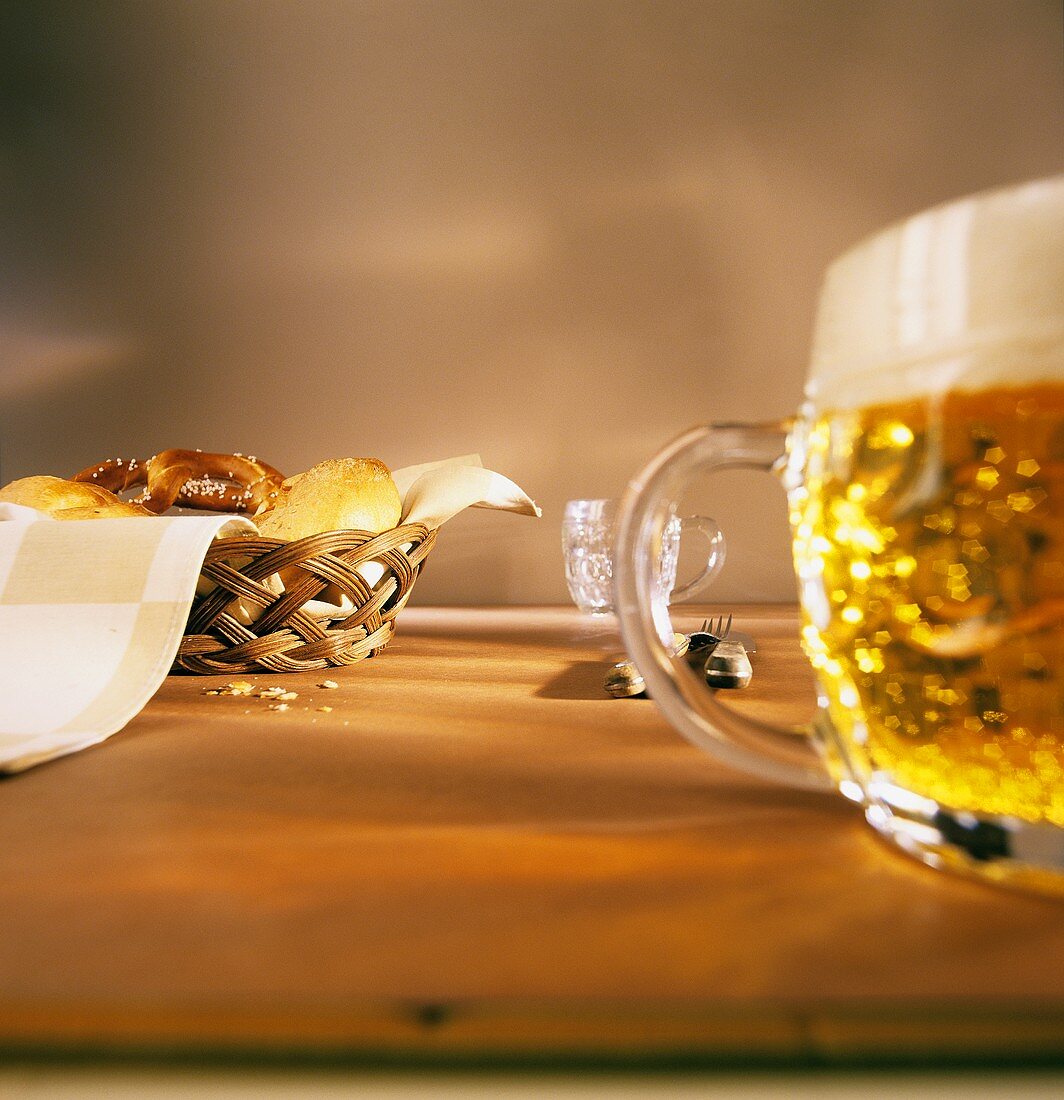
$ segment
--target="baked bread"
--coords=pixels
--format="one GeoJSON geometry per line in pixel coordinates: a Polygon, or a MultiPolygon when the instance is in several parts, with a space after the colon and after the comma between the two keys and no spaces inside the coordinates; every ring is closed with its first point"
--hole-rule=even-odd
{"type": "Polygon", "coordinates": [[[138,486],[146,487],[134,500],[153,514],[162,514],[175,505],[216,512],[259,513],[268,507],[284,477],[278,470],[253,456],[206,452],[197,450],[167,449],[146,460],[114,458],[90,466],[75,474],[73,480],[102,487],[116,494],[138,486]]]}
{"type": "Polygon", "coordinates": [[[380,460],[363,458],[344,458],[327,460],[283,482],[271,507],[256,517],[256,523],[262,535],[291,541],[327,531],[356,530],[377,534],[399,525],[402,509],[399,493],[388,468],[380,460]]]}
{"type": "Polygon", "coordinates": [[[140,505],[120,500],[114,493],[95,484],[81,483],[47,475],[37,475],[16,480],[0,489],[0,503],[9,503],[30,507],[59,520],[70,520],[148,516],[153,514],[140,505]]]}

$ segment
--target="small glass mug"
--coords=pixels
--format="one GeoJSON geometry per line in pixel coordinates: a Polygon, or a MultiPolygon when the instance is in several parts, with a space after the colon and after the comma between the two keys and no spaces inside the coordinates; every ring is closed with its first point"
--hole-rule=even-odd
{"type": "Polygon", "coordinates": [[[656,703],[683,735],[729,764],[784,783],[835,788],[864,807],[866,818],[880,833],[922,861],[998,882],[1064,893],[1064,176],[954,202],[898,224],[864,241],[829,268],[822,291],[804,408],[783,425],[697,427],[671,443],[631,482],[619,520],[615,579],[622,635],[656,703]],[[652,579],[652,548],[693,475],[731,467],[757,468],[780,475],[788,498],[805,652],[816,673],[819,707],[806,739],[742,717],[721,704],[659,641],[659,628],[667,612],[652,579]]]}
{"type": "MultiPolygon", "coordinates": [[[[562,527],[562,543],[566,581],[573,601],[581,611],[592,614],[608,614],[614,612],[613,565],[618,501],[606,499],[570,501],[566,503],[562,527]]],[[[714,520],[703,516],[680,517],[672,513],[665,522],[654,559],[653,586],[666,608],[673,598],[684,598],[703,588],[722,567],[725,555],[725,538],[714,520]],[[681,536],[688,531],[698,531],[708,542],[708,552],[705,564],[696,577],[677,587],[677,575],[681,536]]]]}

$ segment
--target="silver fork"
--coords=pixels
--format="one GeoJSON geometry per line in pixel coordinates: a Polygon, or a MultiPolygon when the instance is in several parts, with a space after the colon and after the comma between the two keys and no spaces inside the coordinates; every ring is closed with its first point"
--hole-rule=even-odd
{"type": "Polygon", "coordinates": [[[718,616],[715,622],[711,619],[704,620],[701,628],[690,635],[688,647],[685,657],[690,665],[700,672],[704,667],[706,661],[717,645],[728,637],[732,627],[732,615],[728,614],[726,622],[723,615],[718,616]]]}
{"type": "Polygon", "coordinates": [[[747,651],[738,637],[731,639],[732,615],[726,621],[719,615],[716,622],[706,619],[700,630],[692,633],[685,658],[690,666],[706,677],[707,684],[714,688],[743,688],[749,684],[752,670],[747,651]]]}
{"type": "MultiPolygon", "coordinates": [[[[732,615],[728,614],[726,621],[722,614],[715,620],[705,619],[700,629],[689,635],[674,634],[671,655],[675,657],[683,657],[695,671],[703,675],[707,672],[707,663],[716,648],[727,639],[731,631],[732,615]]],[[[606,675],[604,687],[607,693],[616,698],[638,697],[645,695],[645,682],[632,661],[622,658],[613,663],[606,675]]],[[[743,646],[737,647],[741,652],[743,646]]]]}

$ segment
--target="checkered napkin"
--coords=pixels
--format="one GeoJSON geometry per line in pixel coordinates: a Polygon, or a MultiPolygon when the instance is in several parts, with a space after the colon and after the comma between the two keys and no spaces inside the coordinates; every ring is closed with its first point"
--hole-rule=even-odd
{"type": "Polygon", "coordinates": [[[167,675],[180,643],[204,555],[213,538],[256,529],[247,519],[228,516],[100,519],[58,522],[18,505],[0,504],[0,772],[18,772],[50,759],[96,744],[122,728],[146,704],[167,675]]]}

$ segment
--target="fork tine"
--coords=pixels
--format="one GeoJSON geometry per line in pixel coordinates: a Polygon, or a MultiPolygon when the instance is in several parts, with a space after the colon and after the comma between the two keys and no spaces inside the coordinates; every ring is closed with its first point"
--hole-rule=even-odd
{"type": "Polygon", "coordinates": [[[727,618],[721,613],[716,618],[711,617],[704,619],[697,633],[706,634],[718,641],[724,640],[728,636],[732,625],[733,617],[730,612],[727,618]]]}

